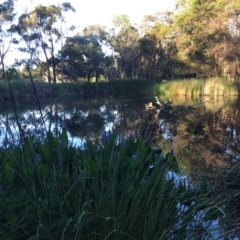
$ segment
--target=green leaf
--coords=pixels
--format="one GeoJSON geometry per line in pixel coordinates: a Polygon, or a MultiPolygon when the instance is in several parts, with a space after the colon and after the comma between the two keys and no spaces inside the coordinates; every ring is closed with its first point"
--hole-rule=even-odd
{"type": "Polygon", "coordinates": [[[10,181],[13,180],[14,174],[14,172],[12,164],[9,162],[7,162],[4,167],[6,176],[10,181]]]}
{"type": "Polygon", "coordinates": [[[63,129],[62,133],[60,134],[59,139],[61,143],[61,147],[67,147],[68,145],[68,138],[67,134],[66,129],[63,129]]]}
{"type": "Polygon", "coordinates": [[[205,221],[214,220],[215,220],[224,215],[224,214],[221,209],[221,212],[220,209],[216,207],[213,207],[209,209],[206,214],[203,220],[205,221]]]}
{"type": "Polygon", "coordinates": [[[180,171],[179,165],[175,157],[172,153],[168,153],[166,156],[166,162],[169,169],[170,170],[175,171],[173,172],[179,173],[180,171]]]}

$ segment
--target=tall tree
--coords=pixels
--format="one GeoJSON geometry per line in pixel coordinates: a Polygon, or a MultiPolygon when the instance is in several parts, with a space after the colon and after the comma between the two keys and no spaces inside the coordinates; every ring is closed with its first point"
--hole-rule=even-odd
{"type": "Polygon", "coordinates": [[[170,36],[172,29],[168,26],[160,22],[156,22],[154,26],[144,37],[140,39],[140,44],[142,60],[142,67],[145,68],[143,72],[146,79],[156,80],[156,78],[171,78],[171,72],[169,62],[167,63],[168,59],[167,50],[168,42],[167,37],[170,36]]]}
{"type": "Polygon", "coordinates": [[[66,35],[69,29],[71,31],[75,30],[75,26],[72,26],[68,29],[64,28],[64,23],[66,23],[65,17],[65,13],[71,11],[71,12],[75,12],[75,8],[68,2],[65,2],[60,5],[62,11],[61,12],[61,16],[58,22],[58,28],[61,36],[60,39],[60,52],[59,50],[58,54],[60,58],[60,62],[61,76],[61,80],[63,83],[63,71],[64,63],[63,59],[62,50],[64,42],[65,37],[66,39],[66,35]]]}
{"type": "Polygon", "coordinates": [[[61,38],[61,32],[57,25],[57,21],[63,21],[63,15],[61,11],[74,10],[70,3],[65,3],[61,6],[51,5],[47,6],[39,5],[35,7],[35,9],[28,14],[22,14],[19,19],[18,26],[18,33],[21,35],[27,46],[27,49],[30,53],[30,59],[34,56],[36,60],[40,63],[40,59],[37,55],[37,50],[41,49],[44,56],[46,62],[48,82],[56,82],[56,73],[55,50],[55,43],[59,42],[61,38]]]}
{"type": "Polygon", "coordinates": [[[139,41],[138,43],[139,37],[138,31],[130,22],[128,16],[124,14],[125,15],[119,15],[114,17],[112,21],[114,27],[112,32],[109,38],[109,41],[116,54],[117,64],[117,74],[119,78],[126,78],[128,79],[136,77],[137,65],[138,58],[139,52],[139,41]]]}
{"type": "MultiPolygon", "coordinates": [[[[237,1],[229,0],[210,0],[206,1],[200,0],[182,0],[178,2],[181,7],[181,11],[175,18],[175,25],[177,33],[176,41],[179,52],[179,57],[186,62],[189,67],[188,71],[194,71],[200,75],[203,74],[206,76],[219,76],[224,75],[230,70],[229,65],[234,66],[239,66],[238,62],[239,54],[238,37],[231,33],[231,29],[237,29],[237,22],[233,23],[236,15],[238,19],[239,14],[237,10],[237,1]]],[[[234,75],[238,74],[239,70],[234,70],[234,75]]]]}
{"type": "Polygon", "coordinates": [[[12,0],[8,0],[0,4],[0,59],[2,74],[3,79],[5,76],[5,60],[7,56],[13,49],[11,49],[12,43],[18,43],[16,39],[14,39],[12,34],[11,27],[10,27],[13,21],[15,16],[14,9],[14,1],[12,0]]]}
{"type": "Polygon", "coordinates": [[[86,78],[90,82],[91,77],[95,76],[97,82],[99,77],[103,72],[104,53],[103,54],[102,48],[99,42],[95,37],[78,35],[67,38],[63,48],[62,54],[63,54],[65,64],[64,69],[64,73],[76,80],[79,78],[86,78]]]}
{"type": "MultiPolygon", "coordinates": [[[[105,55],[105,56],[102,55],[99,60],[101,61],[101,67],[99,68],[100,72],[98,73],[104,74],[105,78],[109,81],[114,80],[116,77],[116,70],[114,64],[114,57],[112,54],[113,50],[111,46],[111,44],[109,40],[109,32],[107,31],[105,26],[99,25],[89,25],[83,29],[82,35],[89,38],[94,39],[101,45],[102,50],[105,55]]],[[[98,81],[98,78],[96,74],[96,81],[98,81]]]]}
{"type": "Polygon", "coordinates": [[[174,20],[174,16],[173,12],[165,11],[167,12],[158,12],[152,15],[145,15],[143,21],[140,27],[142,37],[139,39],[140,45],[140,52],[141,62],[139,70],[141,77],[147,80],[155,80],[165,78],[169,79],[174,77],[176,69],[180,65],[181,61],[177,57],[177,50],[175,42],[175,30],[173,26],[174,20]]]}

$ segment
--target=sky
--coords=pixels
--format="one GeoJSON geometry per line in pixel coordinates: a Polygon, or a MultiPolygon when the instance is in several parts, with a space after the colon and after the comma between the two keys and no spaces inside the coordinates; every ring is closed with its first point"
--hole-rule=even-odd
{"type": "Polygon", "coordinates": [[[81,29],[88,25],[97,24],[105,25],[109,25],[114,16],[121,14],[126,14],[129,16],[131,23],[140,23],[144,15],[151,14],[156,12],[160,12],[170,8],[174,7],[175,0],[61,0],[63,1],[55,0],[18,0],[17,5],[19,10],[27,8],[29,11],[39,4],[47,6],[50,4],[60,4],[63,2],[70,2],[72,6],[76,9],[76,12],[70,14],[66,16],[66,20],[67,20],[69,24],[77,26],[81,28],[81,29]]]}

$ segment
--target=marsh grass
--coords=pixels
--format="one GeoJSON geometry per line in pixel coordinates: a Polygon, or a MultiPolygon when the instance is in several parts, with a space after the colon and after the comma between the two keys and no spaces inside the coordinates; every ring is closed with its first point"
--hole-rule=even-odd
{"type": "Polygon", "coordinates": [[[180,111],[180,106],[184,107],[185,106],[201,107],[202,105],[202,108],[200,108],[202,112],[208,111],[213,112],[222,111],[226,112],[234,107],[236,107],[238,103],[238,96],[231,96],[227,97],[219,96],[192,96],[192,97],[184,95],[178,95],[174,96],[170,94],[170,95],[165,96],[159,95],[158,97],[161,103],[162,102],[163,102],[170,98],[174,99],[171,105],[171,106],[177,110],[178,108],[180,111]]]}
{"type": "Polygon", "coordinates": [[[154,90],[157,95],[184,95],[189,97],[204,96],[238,96],[240,92],[240,86],[239,84],[234,82],[230,82],[224,79],[218,78],[211,78],[207,79],[190,79],[176,80],[165,82],[155,86],[154,90]]]}
{"type": "MultiPolygon", "coordinates": [[[[76,96],[76,95],[80,98],[92,97],[105,96],[111,96],[115,97],[124,96],[133,96],[140,93],[145,94],[148,92],[152,92],[153,83],[149,82],[134,80],[127,80],[108,82],[91,83],[81,82],[75,82],[53,83],[50,84],[42,81],[34,80],[34,85],[39,98],[44,100],[54,98],[59,98],[63,96],[76,96]]],[[[27,100],[36,98],[31,81],[28,79],[18,79],[10,81],[13,93],[16,100],[27,100]]],[[[9,89],[9,85],[7,80],[2,80],[0,83],[0,101],[11,100],[11,95],[9,89]]]]}
{"type": "Polygon", "coordinates": [[[117,144],[116,137],[113,136],[110,142],[104,145],[96,145],[88,142],[83,150],[69,145],[67,134],[64,130],[58,137],[54,137],[50,132],[43,143],[33,138],[26,138],[22,141],[21,145],[1,150],[0,184],[1,188],[0,195],[1,210],[0,219],[0,235],[2,239],[147,239],[204,239],[204,235],[211,236],[211,228],[206,228],[205,224],[224,216],[224,201],[217,202],[213,193],[213,187],[209,186],[207,181],[202,181],[197,187],[193,187],[178,177],[179,171],[178,162],[171,153],[164,155],[160,149],[153,150],[150,145],[139,140],[128,140],[117,144]]]}
{"type": "MultiPolygon", "coordinates": [[[[14,98],[17,100],[27,100],[36,98],[35,94],[34,93],[32,84],[30,80],[22,80],[18,79],[20,80],[15,80],[9,81],[5,80],[0,82],[0,101],[9,100],[11,100],[13,93],[14,98]],[[11,86],[12,94],[10,93],[9,88],[9,83],[11,86]]],[[[54,88],[50,87],[50,89],[45,82],[39,81],[35,80],[37,81],[34,81],[35,86],[39,95],[39,97],[45,97],[54,96],[54,88]]]]}

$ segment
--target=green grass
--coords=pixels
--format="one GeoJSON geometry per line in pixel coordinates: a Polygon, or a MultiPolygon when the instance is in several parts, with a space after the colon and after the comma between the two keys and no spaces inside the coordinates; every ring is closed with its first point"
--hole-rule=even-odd
{"type": "Polygon", "coordinates": [[[154,91],[156,95],[168,96],[171,95],[171,96],[176,95],[184,95],[189,97],[204,96],[235,96],[240,94],[240,86],[238,83],[234,82],[230,82],[224,79],[220,78],[210,78],[208,79],[193,79],[173,80],[169,81],[159,84],[154,87],[154,91]]]}
{"type": "Polygon", "coordinates": [[[68,145],[67,133],[64,131],[58,138],[49,133],[44,142],[40,142],[30,138],[22,140],[21,148],[17,146],[10,149],[1,149],[0,184],[1,188],[0,195],[0,235],[2,239],[79,239],[83,240],[102,239],[171,239],[200,239],[204,236],[210,236],[209,228],[205,228],[203,222],[223,217],[226,201],[216,201],[217,197],[213,193],[214,188],[205,180],[195,187],[181,183],[174,177],[166,178],[169,171],[175,174],[179,173],[178,162],[172,154],[165,155],[159,150],[153,150],[148,144],[141,141],[128,140],[121,144],[116,144],[115,137],[107,144],[103,146],[97,146],[89,142],[85,149],[78,149],[68,145]],[[204,211],[202,218],[198,220],[199,211],[204,211]],[[153,164],[155,168],[150,168],[153,164]]]}
{"type": "MultiPolygon", "coordinates": [[[[11,100],[11,93],[10,88],[11,86],[11,89],[13,94],[16,100],[26,100],[36,98],[35,93],[34,95],[33,87],[30,81],[31,80],[14,80],[9,82],[4,80],[3,79],[0,83],[0,100],[4,101],[5,100],[11,100]],[[10,85],[10,87],[9,87],[9,83],[10,85]]],[[[50,89],[47,84],[41,81],[40,81],[35,80],[34,83],[38,93],[39,97],[47,97],[54,96],[54,90],[51,86],[50,89]]]]}
{"type": "MultiPolygon", "coordinates": [[[[83,98],[87,97],[108,96],[116,97],[121,96],[147,95],[151,94],[163,97],[178,95],[179,96],[185,95],[189,98],[195,98],[199,96],[239,96],[240,86],[237,82],[229,82],[226,80],[217,78],[206,79],[201,79],[173,80],[158,84],[151,82],[136,80],[125,80],[109,82],[89,83],[84,82],[78,83],[63,83],[51,84],[41,81],[34,80],[34,84],[37,90],[38,97],[43,99],[50,98],[54,98],[56,99],[63,96],[74,96],[76,95],[83,98]]],[[[14,96],[16,100],[27,100],[35,98],[32,85],[30,80],[19,80],[10,81],[10,82],[14,96]]],[[[11,95],[9,89],[9,85],[7,81],[0,81],[0,100],[11,100],[11,95]]]]}
{"type": "MultiPolygon", "coordinates": [[[[53,98],[58,98],[64,96],[74,96],[76,95],[81,98],[89,97],[106,96],[111,96],[115,97],[132,95],[141,94],[146,94],[152,91],[151,86],[152,88],[153,84],[149,82],[134,80],[126,80],[109,82],[89,83],[84,82],[78,83],[74,82],[68,83],[55,83],[50,84],[42,81],[34,80],[34,84],[37,91],[38,97],[42,99],[53,98]]],[[[24,80],[19,79],[10,81],[11,88],[14,96],[16,100],[27,100],[36,98],[31,81],[26,79],[24,80]]],[[[11,94],[8,81],[2,80],[0,83],[0,101],[9,100],[11,99],[11,94]]]]}

